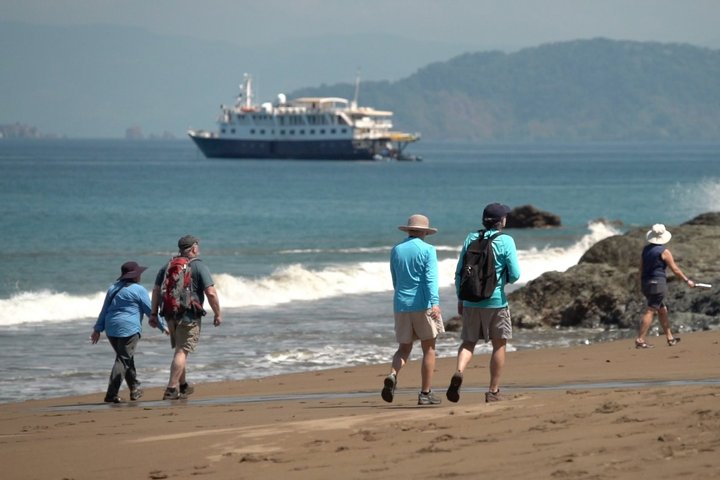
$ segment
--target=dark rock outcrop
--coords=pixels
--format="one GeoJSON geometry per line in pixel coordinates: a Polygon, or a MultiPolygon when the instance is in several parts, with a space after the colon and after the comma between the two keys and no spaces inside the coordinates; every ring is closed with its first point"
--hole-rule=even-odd
{"type": "MultiPolygon", "coordinates": [[[[645,300],[640,291],[639,273],[640,253],[646,242],[645,235],[649,227],[643,227],[599,241],[584,254],[577,265],[564,272],[547,272],[509,295],[513,321],[519,327],[532,328],[544,326],[583,327],[616,326],[620,328],[634,328],[645,309],[645,300]]],[[[682,225],[668,228],[674,236],[668,246],[681,270],[693,280],[714,285],[712,289],[689,288],[668,270],[669,294],[666,301],[671,311],[671,323],[694,329],[704,329],[711,325],[720,325],[720,211],[701,215],[682,225]]]]}
{"type": "Polygon", "coordinates": [[[548,212],[542,211],[531,205],[523,205],[525,206],[516,207],[507,215],[506,228],[534,228],[557,227],[561,226],[561,220],[559,216],[548,212]]]}

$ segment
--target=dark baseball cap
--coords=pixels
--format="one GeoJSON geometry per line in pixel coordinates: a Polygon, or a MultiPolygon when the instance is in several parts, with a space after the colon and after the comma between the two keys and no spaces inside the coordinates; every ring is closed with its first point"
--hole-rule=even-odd
{"type": "Polygon", "coordinates": [[[190,248],[197,243],[199,244],[199,239],[192,235],[185,235],[178,240],[178,247],[181,252],[190,248]]]}
{"type": "Polygon", "coordinates": [[[511,211],[510,207],[506,205],[498,203],[491,203],[486,206],[483,212],[483,220],[498,220],[502,218],[507,216],[511,211]]]}

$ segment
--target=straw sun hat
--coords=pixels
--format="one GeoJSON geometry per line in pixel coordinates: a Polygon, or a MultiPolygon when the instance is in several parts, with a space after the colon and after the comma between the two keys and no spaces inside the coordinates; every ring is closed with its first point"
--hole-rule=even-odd
{"type": "Polygon", "coordinates": [[[661,224],[654,224],[651,230],[647,231],[646,238],[649,243],[660,245],[667,244],[665,243],[669,242],[672,236],[670,232],[666,230],[665,225],[661,224]]]}
{"type": "Polygon", "coordinates": [[[438,230],[429,226],[429,220],[426,216],[419,214],[415,214],[410,216],[408,220],[407,225],[404,225],[397,227],[401,230],[407,232],[414,231],[418,231],[425,232],[429,235],[436,233],[438,230]]]}

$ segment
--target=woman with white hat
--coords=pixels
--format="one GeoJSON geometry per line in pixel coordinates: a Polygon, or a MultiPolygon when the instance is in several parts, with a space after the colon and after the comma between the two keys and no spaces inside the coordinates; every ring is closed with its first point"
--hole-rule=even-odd
{"type": "Polygon", "coordinates": [[[664,298],[667,293],[666,268],[670,268],[676,277],[681,278],[691,289],[696,284],[686,276],[676,264],[670,251],[664,246],[673,237],[663,224],[655,224],[646,234],[648,243],[642,251],[641,264],[641,289],[647,300],[647,308],[640,323],[638,335],[635,341],[636,348],[652,348],[653,344],[646,343],[645,338],[648,332],[654,316],[657,312],[659,321],[665,335],[668,346],[673,346],[680,341],[680,337],[674,337],[670,328],[668,310],[664,302],[664,298]]]}

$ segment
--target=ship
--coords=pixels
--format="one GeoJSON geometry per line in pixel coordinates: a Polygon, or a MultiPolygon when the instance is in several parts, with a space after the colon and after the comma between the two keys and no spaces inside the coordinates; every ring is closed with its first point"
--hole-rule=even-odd
{"type": "Polygon", "coordinates": [[[256,105],[254,99],[251,75],[245,74],[235,104],[231,106],[221,105],[221,112],[217,121],[218,127],[216,131],[189,129],[188,134],[206,158],[245,159],[351,160],[419,161],[420,157],[403,153],[406,147],[420,139],[420,135],[394,131],[392,122],[393,112],[358,106],[359,79],[355,81],[355,97],[352,101],[337,97],[304,97],[288,100],[284,94],[278,94],[275,103],[268,102],[256,105]]]}

